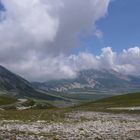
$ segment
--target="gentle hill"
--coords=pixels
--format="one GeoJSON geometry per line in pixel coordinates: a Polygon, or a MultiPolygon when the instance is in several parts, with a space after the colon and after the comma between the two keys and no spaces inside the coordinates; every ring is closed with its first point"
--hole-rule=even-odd
{"type": "Polygon", "coordinates": [[[103,99],[96,102],[94,103],[98,103],[107,104],[113,106],[118,106],[116,107],[121,106],[140,106],[140,93],[130,93],[132,94],[128,94],[116,96],[108,98],[103,99]]]}
{"type": "Polygon", "coordinates": [[[103,99],[93,102],[88,103],[78,106],[79,109],[94,110],[105,110],[109,108],[124,107],[135,107],[140,106],[140,93],[129,93],[131,94],[120,95],[107,98],[103,99]]]}

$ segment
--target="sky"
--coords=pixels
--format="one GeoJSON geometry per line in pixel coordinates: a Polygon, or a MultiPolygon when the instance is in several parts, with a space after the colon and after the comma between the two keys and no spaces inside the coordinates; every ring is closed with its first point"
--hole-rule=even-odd
{"type": "Polygon", "coordinates": [[[98,21],[97,20],[96,26],[101,30],[103,34],[103,38],[100,40],[91,36],[90,38],[86,38],[84,44],[85,42],[85,48],[83,49],[88,48],[86,49],[95,53],[99,53],[101,49],[102,48],[106,46],[111,46],[114,51],[120,52],[124,49],[127,49],[131,47],[138,46],[140,45],[140,38],[139,40],[140,34],[139,26],[140,24],[140,17],[139,15],[140,11],[139,4],[140,6],[140,1],[138,0],[132,1],[134,0],[113,0],[115,1],[111,2],[108,8],[108,14],[103,18],[98,21]],[[90,47],[93,46],[95,47],[90,47]]]}
{"type": "Polygon", "coordinates": [[[105,69],[112,69],[123,74],[136,75],[140,75],[140,38],[139,40],[140,32],[139,28],[140,22],[140,7],[139,9],[140,1],[138,0],[134,1],[130,0],[59,0],[0,0],[0,65],[2,65],[14,72],[31,81],[44,81],[53,79],[72,78],[76,77],[78,71],[89,69],[96,69],[100,70],[105,69]]]}

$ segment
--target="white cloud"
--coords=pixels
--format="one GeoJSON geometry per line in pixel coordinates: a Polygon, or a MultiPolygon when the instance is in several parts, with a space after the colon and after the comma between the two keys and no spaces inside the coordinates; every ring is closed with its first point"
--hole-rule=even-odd
{"type": "Polygon", "coordinates": [[[29,79],[34,81],[36,80],[43,81],[51,79],[72,78],[76,77],[77,72],[81,70],[92,69],[102,70],[103,69],[108,69],[108,70],[112,69],[121,73],[126,74],[135,75],[140,74],[140,49],[139,47],[135,48],[131,48],[122,52],[118,54],[117,53],[112,51],[111,47],[106,47],[101,50],[101,54],[97,56],[93,54],[84,52],[80,53],[77,55],[71,55],[67,56],[65,55],[61,55],[54,57],[47,57],[46,59],[40,60],[35,56],[31,55],[31,57],[27,60],[29,61],[23,61],[22,63],[18,64],[8,64],[7,67],[9,67],[14,71],[20,74],[25,76],[29,79]],[[131,59],[136,61],[130,61],[131,59]],[[20,64],[20,66],[17,70],[17,68],[20,64]]]}
{"type": "Polygon", "coordinates": [[[106,14],[110,0],[51,0],[11,0],[0,0],[4,6],[6,10],[1,12],[3,19],[0,23],[0,45],[1,43],[0,52],[0,58],[6,61],[5,55],[9,55],[10,61],[15,61],[15,53],[18,60],[25,58],[25,53],[29,51],[36,51],[37,55],[41,55],[44,57],[49,54],[50,55],[58,55],[61,53],[65,53],[74,47],[78,47],[78,35],[81,30],[89,30],[93,29],[93,31],[97,32],[95,22],[106,14]],[[15,52],[11,53],[11,48],[15,52]],[[23,51],[25,52],[23,57],[23,51]],[[10,56],[9,54],[10,51],[10,56]]]}
{"type": "MultiPolygon", "coordinates": [[[[56,35],[59,23],[58,18],[54,17],[49,14],[50,10],[48,9],[51,9],[44,4],[44,3],[39,0],[13,0],[2,0],[2,2],[6,10],[4,13],[5,17],[3,21],[0,24],[0,30],[1,34],[0,39],[3,39],[8,41],[8,45],[7,43],[6,47],[11,47],[16,45],[19,47],[25,47],[26,43],[29,42],[34,41],[37,43],[43,41],[53,41],[53,40],[56,35]]],[[[0,40],[1,42],[3,41],[1,40],[0,40]]]]}
{"type": "Polygon", "coordinates": [[[103,33],[98,29],[96,27],[96,21],[105,16],[110,2],[110,0],[1,0],[6,10],[4,11],[0,11],[0,63],[8,68],[13,71],[21,75],[30,80],[38,80],[43,81],[49,79],[71,78],[75,77],[78,71],[86,69],[113,69],[119,72],[130,74],[140,74],[140,47],[135,47],[124,50],[120,53],[113,52],[110,47],[103,48],[100,55],[97,56],[93,54],[85,52],[81,52],[77,55],[73,54],[68,54],[70,50],[75,47],[79,47],[79,42],[78,38],[79,32],[87,32],[97,36],[99,39],[103,37],[103,33]]]}
{"type": "Polygon", "coordinates": [[[69,50],[75,47],[79,47],[79,42],[78,38],[79,32],[91,33],[96,36],[100,39],[103,37],[103,33],[100,30],[96,28],[96,21],[105,16],[110,2],[110,0],[1,0],[1,1],[5,8],[5,11],[0,11],[0,63],[8,68],[13,71],[21,75],[30,80],[38,80],[43,81],[49,79],[71,78],[75,77],[78,71],[86,69],[113,69],[119,72],[130,74],[140,74],[140,47],[135,47],[124,50],[120,53],[113,52],[110,47],[103,48],[100,55],[97,56],[93,54],[85,52],[82,52],[77,55],[73,54],[69,54],[69,50]]]}
{"type": "Polygon", "coordinates": [[[93,54],[85,52],[82,52],[77,55],[73,54],[68,54],[70,50],[75,47],[79,47],[79,43],[78,36],[80,32],[85,33],[96,35],[99,39],[103,37],[103,33],[98,29],[96,27],[96,21],[105,16],[110,2],[110,0],[1,0],[1,1],[5,8],[5,11],[0,11],[0,63],[8,68],[13,71],[21,75],[30,80],[38,80],[43,81],[49,79],[71,78],[75,77],[78,71],[86,69],[113,69],[119,72],[130,74],[140,74],[140,47],[135,47],[124,50],[120,53],[113,52],[110,47],[103,48],[100,55],[97,56],[93,54]]]}
{"type": "Polygon", "coordinates": [[[136,74],[140,75],[140,47],[132,47],[134,48],[130,48],[127,50],[123,50],[123,52],[119,55],[118,56],[118,62],[120,65],[118,68],[120,72],[123,72],[131,74],[136,74]]]}
{"type": "Polygon", "coordinates": [[[114,66],[116,59],[116,53],[112,51],[111,47],[107,47],[105,48],[104,48],[101,50],[102,52],[100,56],[97,56],[97,57],[102,64],[101,63],[102,67],[112,68],[114,66]]]}

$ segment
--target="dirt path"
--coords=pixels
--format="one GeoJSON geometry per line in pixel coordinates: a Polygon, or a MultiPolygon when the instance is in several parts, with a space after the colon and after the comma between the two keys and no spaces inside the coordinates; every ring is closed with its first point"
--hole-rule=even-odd
{"type": "Polygon", "coordinates": [[[136,107],[117,107],[109,108],[107,109],[114,110],[125,110],[130,111],[128,110],[136,111],[140,111],[140,106],[136,107]]]}

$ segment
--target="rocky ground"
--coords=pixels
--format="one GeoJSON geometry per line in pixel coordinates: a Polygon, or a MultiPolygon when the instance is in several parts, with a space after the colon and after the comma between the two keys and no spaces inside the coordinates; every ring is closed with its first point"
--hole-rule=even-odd
{"type": "Polygon", "coordinates": [[[65,117],[63,121],[59,122],[36,121],[37,122],[26,121],[26,122],[15,120],[1,120],[0,123],[0,140],[140,140],[140,118],[139,114],[118,114],[106,113],[88,112],[81,111],[77,112],[73,112],[65,114],[65,117]]]}

